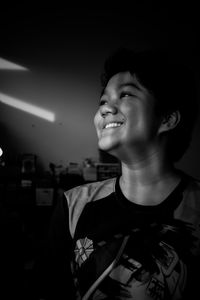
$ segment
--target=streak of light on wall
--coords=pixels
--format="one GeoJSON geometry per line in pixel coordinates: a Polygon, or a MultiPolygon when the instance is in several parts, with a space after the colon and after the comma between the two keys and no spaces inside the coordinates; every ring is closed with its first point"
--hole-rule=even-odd
{"type": "Polygon", "coordinates": [[[19,71],[27,71],[29,70],[25,67],[12,62],[5,59],[1,57],[0,58],[0,70],[11,70],[16,71],[14,70],[19,71]]]}
{"type": "Polygon", "coordinates": [[[55,121],[55,114],[52,112],[45,109],[28,103],[15,98],[9,96],[2,93],[0,93],[0,102],[10,106],[18,109],[36,116],[44,119],[48,121],[53,122],[55,121]]]}

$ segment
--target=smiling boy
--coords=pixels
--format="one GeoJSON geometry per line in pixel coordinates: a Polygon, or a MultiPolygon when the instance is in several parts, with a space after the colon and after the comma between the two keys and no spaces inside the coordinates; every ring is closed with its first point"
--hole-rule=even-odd
{"type": "Polygon", "coordinates": [[[116,157],[121,163],[121,173],[118,177],[79,186],[67,191],[54,220],[53,232],[55,236],[59,234],[61,239],[62,235],[55,223],[69,224],[70,246],[71,252],[70,259],[76,294],[75,299],[132,299],[136,300],[165,299],[189,299],[192,292],[197,298],[199,280],[196,272],[199,268],[199,256],[200,252],[199,243],[200,235],[199,231],[200,217],[200,182],[175,167],[175,163],[182,157],[190,143],[197,110],[196,97],[193,78],[185,66],[173,62],[167,56],[150,51],[139,53],[126,49],[121,49],[106,60],[104,72],[102,78],[102,92],[98,109],[95,115],[94,120],[98,138],[98,147],[116,157]]]}

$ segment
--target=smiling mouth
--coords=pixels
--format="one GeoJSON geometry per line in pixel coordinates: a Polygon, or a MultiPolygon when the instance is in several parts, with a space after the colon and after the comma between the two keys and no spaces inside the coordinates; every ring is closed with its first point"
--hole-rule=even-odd
{"type": "Polygon", "coordinates": [[[104,128],[105,129],[111,128],[115,128],[119,127],[124,123],[120,122],[112,122],[107,124],[106,124],[104,128]]]}

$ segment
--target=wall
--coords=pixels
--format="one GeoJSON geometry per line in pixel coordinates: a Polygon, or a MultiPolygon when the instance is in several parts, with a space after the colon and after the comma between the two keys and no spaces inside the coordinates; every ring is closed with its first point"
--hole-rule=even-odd
{"type": "Polygon", "coordinates": [[[9,148],[13,155],[23,152],[27,152],[36,153],[40,161],[46,169],[49,162],[57,164],[65,164],[69,161],[79,161],[85,157],[95,155],[96,147],[95,138],[95,134],[93,126],[93,115],[98,103],[98,95],[94,88],[97,84],[93,78],[94,71],[85,78],[84,74],[81,74],[81,70],[77,70],[77,74],[67,66],[65,71],[61,72],[52,67],[48,71],[41,61],[40,68],[35,68],[30,65],[28,71],[11,71],[1,72],[4,80],[1,88],[1,92],[15,98],[48,110],[55,114],[55,121],[51,122],[20,110],[1,103],[1,121],[6,128],[6,133],[5,142],[8,142],[9,136],[9,148]]]}
{"type": "MultiPolygon", "coordinates": [[[[70,162],[82,162],[85,157],[98,157],[96,133],[93,124],[93,117],[98,105],[100,86],[99,77],[104,59],[115,47],[123,45],[138,49],[157,47],[167,47],[189,64],[196,69],[198,81],[199,79],[198,67],[200,62],[196,44],[198,35],[195,14],[189,19],[187,10],[181,15],[174,11],[169,15],[169,8],[148,5],[141,7],[137,4],[134,11],[126,9],[123,15],[120,9],[90,8],[50,8],[45,10],[36,8],[22,12],[10,11],[6,10],[0,22],[3,29],[1,41],[0,57],[26,67],[27,71],[0,70],[0,92],[15,98],[51,111],[55,114],[55,121],[51,122],[6,105],[0,102],[1,140],[5,154],[10,160],[14,160],[19,153],[33,153],[37,155],[39,165],[44,169],[48,169],[49,163],[65,166],[70,162]]],[[[199,136],[199,125],[197,125],[190,151],[186,153],[179,166],[194,175],[200,177],[200,161],[198,154],[200,149],[199,136]]]]}

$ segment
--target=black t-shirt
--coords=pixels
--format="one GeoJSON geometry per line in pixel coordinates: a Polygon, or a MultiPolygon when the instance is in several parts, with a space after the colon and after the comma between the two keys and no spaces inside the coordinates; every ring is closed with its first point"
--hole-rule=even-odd
{"type": "Polygon", "coordinates": [[[168,197],[158,205],[152,206],[146,206],[135,204],[125,198],[120,189],[119,184],[119,178],[117,178],[114,191],[107,196],[97,200],[88,202],[84,207],[79,217],[74,235],[74,258],[73,271],[77,288],[84,299],[178,299],[182,299],[183,290],[186,290],[188,278],[194,270],[189,270],[193,263],[193,250],[195,242],[191,225],[182,220],[174,218],[174,212],[181,203],[183,196],[183,192],[187,183],[186,178],[183,177],[180,183],[168,197]]]}
{"type": "Polygon", "coordinates": [[[65,192],[65,197],[59,200],[53,216],[50,228],[47,246],[44,250],[42,273],[40,267],[36,273],[40,276],[42,284],[42,291],[41,296],[45,299],[70,299],[94,300],[103,299],[134,299],[138,300],[149,299],[189,299],[193,293],[198,293],[200,280],[196,272],[200,266],[199,257],[200,183],[186,176],[182,176],[182,180],[170,195],[161,203],[155,206],[144,206],[135,204],[126,199],[119,188],[119,178],[83,185],[65,192]]]}

